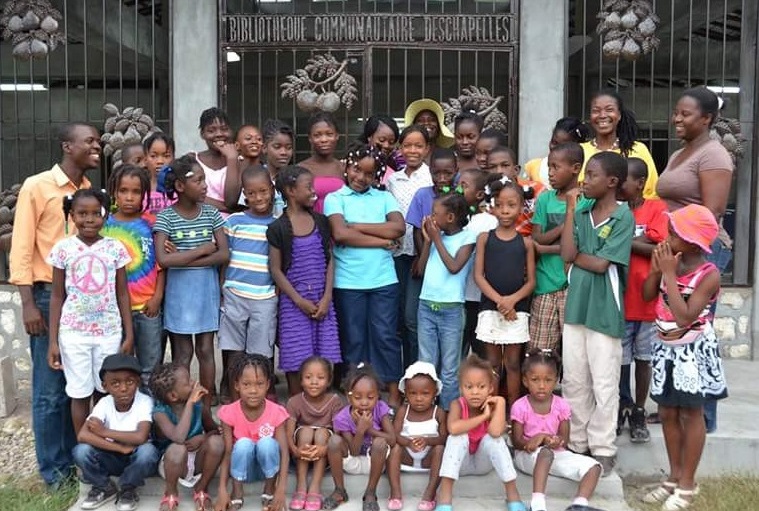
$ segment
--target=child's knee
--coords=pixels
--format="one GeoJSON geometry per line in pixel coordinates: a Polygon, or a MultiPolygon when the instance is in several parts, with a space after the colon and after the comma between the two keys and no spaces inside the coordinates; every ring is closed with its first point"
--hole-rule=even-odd
{"type": "Polygon", "coordinates": [[[274,437],[264,437],[259,439],[258,443],[256,445],[257,450],[262,453],[271,453],[275,451],[279,452],[280,449],[279,444],[274,437]]]}
{"type": "Polygon", "coordinates": [[[223,455],[225,448],[223,437],[215,434],[207,436],[204,442],[204,449],[208,454],[217,455],[223,455]]]}
{"type": "Polygon", "coordinates": [[[328,448],[328,451],[338,451],[342,452],[344,444],[342,437],[337,434],[333,434],[329,439],[327,444],[328,448]]]}
{"type": "Polygon", "coordinates": [[[546,463],[550,464],[553,463],[554,457],[554,451],[549,448],[541,448],[538,453],[536,460],[536,463],[546,463]]]}
{"type": "Polygon", "coordinates": [[[252,456],[256,449],[256,443],[252,439],[248,438],[239,438],[234,444],[232,450],[232,454],[235,456],[246,456],[244,457],[252,456]]]}
{"type": "Polygon", "coordinates": [[[153,443],[148,442],[137,447],[133,454],[134,459],[137,463],[144,464],[148,464],[157,463],[160,458],[160,453],[153,443]]]}
{"type": "Polygon", "coordinates": [[[314,429],[307,427],[301,427],[296,434],[296,444],[301,447],[314,443],[314,429]]]}
{"type": "Polygon", "coordinates": [[[164,454],[164,464],[169,464],[182,466],[186,466],[188,453],[186,446],[184,444],[172,443],[166,450],[164,454]]]}
{"type": "Polygon", "coordinates": [[[384,438],[376,437],[372,440],[371,449],[371,457],[379,456],[386,457],[389,447],[387,442],[384,438]]]}
{"type": "Polygon", "coordinates": [[[314,430],[313,437],[313,443],[316,445],[325,445],[329,442],[330,436],[337,436],[335,435],[330,435],[330,431],[325,428],[319,428],[314,430]]]}
{"type": "Polygon", "coordinates": [[[81,466],[87,463],[92,457],[96,455],[96,448],[91,445],[83,443],[79,443],[73,448],[72,455],[76,465],[81,466]]]}
{"type": "Polygon", "coordinates": [[[675,422],[679,420],[679,413],[677,408],[669,407],[665,407],[661,406],[659,409],[659,417],[663,423],[675,422]]]}
{"type": "Polygon", "coordinates": [[[435,460],[438,459],[442,459],[442,457],[444,453],[444,446],[442,445],[436,445],[431,447],[431,449],[428,455],[431,459],[435,460]]]}

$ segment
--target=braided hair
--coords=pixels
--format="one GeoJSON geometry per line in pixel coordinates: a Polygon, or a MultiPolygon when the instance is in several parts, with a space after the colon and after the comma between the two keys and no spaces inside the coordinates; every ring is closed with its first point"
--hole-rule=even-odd
{"type": "Polygon", "coordinates": [[[175,388],[177,377],[177,373],[181,370],[187,370],[185,366],[177,362],[158,364],[153,370],[149,380],[149,388],[153,396],[164,403],[168,402],[167,396],[175,388]]]}
{"type": "Polygon", "coordinates": [[[307,127],[306,131],[309,135],[315,125],[320,123],[324,123],[331,127],[335,132],[339,133],[339,129],[337,123],[332,114],[327,112],[319,111],[310,116],[307,122],[307,127]]]}
{"type": "Polygon", "coordinates": [[[113,205],[117,207],[116,198],[121,181],[125,177],[135,177],[139,179],[141,191],[140,213],[144,210],[144,205],[149,194],[151,186],[150,177],[147,170],[141,167],[129,164],[124,164],[114,171],[109,178],[107,184],[108,192],[113,200],[113,205]]]}
{"type": "Polygon", "coordinates": [[[238,354],[230,360],[229,364],[228,373],[229,380],[232,384],[236,384],[240,379],[245,369],[252,367],[256,372],[261,373],[271,385],[273,378],[273,369],[271,363],[267,357],[259,354],[250,354],[243,352],[238,354]]]}
{"type": "Polygon", "coordinates": [[[361,362],[350,370],[346,376],[343,383],[343,388],[346,394],[350,395],[355,386],[360,380],[365,379],[372,381],[378,390],[381,388],[381,383],[375,371],[369,364],[361,362]]]}
{"type": "Polygon", "coordinates": [[[222,124],[229,126],[230,124],[229,118],[226,112],[216,107],[212,107],[207,109],[202,112],[199,121],[199,128],[201,131],[211,124],[217,120],[222,124]]]}
{"type": "Polygon", "coordinates": [[[264,144],[268,144],[276,135],[283,134],[289,137],[292,143],[294,140],[294,131],[289,125],[278,119],[268,119],[263,123],[261,131],[264,144]]]}
{"type": "Polygon", "coordinates": [[[493,384],[498,380],[498,375],[494,370],[491,363],[475,354],[470,354],[466,359],[461,362],[459,372],[459,379],[461,379],[466,372],[473,369],[485,371],[491,377],[493,384]]]}
{"type": "Polygon", "coordinates": [[[452,193],[438,198],[439,204],[445,208],[447,212],[452,213],[454,216],[456,225],[462,229],[468,224],[470,209],[466,200],[462,194],[458,193],[452,193]]]}
{"type": "Polygon", "coordinates": [[[175,143],[172,137],[163,132],[155,132],[146,138],[143,143],[143,146],[146,152],[149,152],[153,144],[158,141],[162,141],[166,147],[173,155],[175,152],[175,143]]]}
{"type": "Polygon", "coordinates": [[[534,366],[542,364],[551,367],[555,372],[558,375],[561,363],[561,359],[557,351],[552,349],[544,349],[534,348],[527,351],[522,366],[522,374],[524,375],[528,373],[534,366]]]}
{"type": "Polygon", "coordinates": [[[319,355],[312,355],[303,361],[299,369],[298,374],[299,379],[302,379],[306,367],[307,367],[311,364],[316,363],[321,364],[327,374],[328,385],[331,385],[333,378],[333,365],[330,361],[323,357],[319,355]]]}
{"type": "Polygon", "coordinates": [[[72,195],[68,195],[63,198],[63,203],[62,207],[64,215],[65,234],[68,234],[68,220],[75,203],[79,200],[85,198],[95,198],[101,205],[101,214],[105,220],[108,216],[111,200],[107,192],[103,189],[99,190],[95,189],[79,189],[72,195]]]}
{"type": "Polygon", "coordinates": [[[456,131],[462,123],[471,122],[476,125],[478,133],[482,131],[484,124],[484,120],[477,112],[475,105],[466,104],[462,105],[460,113],[455,116],[454,121],[454,130],[456,131]]]}
{"type": "Polygon", "coordinates": [[[368,144],[361,144],[359,145],[354,145],[352,149],[350,149],[345,158],[346,168],[350,166],[357,166],[358,162],[366,158],[372,158],[374,161],[374,165],[375,183],[380,183],[386,172],[386,158],[379,149],[368,144]]]}
{"type": "Polygon", "coordinates": [[[298,165],[288,165],[279,171],[275,179],[275,186],[287,203],[287,190],[293,188],[301,175],[312,173],[305,167],[298,165]]]}
{"type": "Polygon", "coordinates": [[[625,108],[623,100],[619,94],[612,90],[602,90],[595,93],[591,98],[591,103],[598,98],[603,97],[608,97],[614,100],[620,113],[620,118],[616,127],[616,135],[618,139],[620,150],[623,156],[627,157],[638,138],[638,127],[634,112],[625,108]]]}
{"type": "Polygon", "coordinates": [[[492,181],[484,187],[485,201],[490,208],[494,207],[495,203],[495,198],[506,188],[515,190],[523,202],[532,199],[534,196],[534,191],[532,187],[526,185],[522,185],[506,176],[498,176],[498,178],[492,181]]]}
{"type": "Polygon", "coordinates": [[[590,137],[590,130],[586,124],[578,118],[572,117],[564,117],[557,121],[552,131],[552,138],[559,132],[565,132],[571,137],[573,141],[579,144],[587,141],[590,137]]]}
{"type": "Polygon", "coordinates": [[[158,175],[158,191],[163,192],[170,199],[174,199],[179,196],[175,186],[177,181],[185,182],[188,178],[193,176],[198,172],[203,172],[195,156],[189,153],[176,159],[169,165],[162,168],[158,175]]]}

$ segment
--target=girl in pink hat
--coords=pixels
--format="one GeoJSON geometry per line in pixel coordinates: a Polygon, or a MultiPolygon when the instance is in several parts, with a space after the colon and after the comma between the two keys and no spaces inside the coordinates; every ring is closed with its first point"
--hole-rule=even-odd
{"type": "Polygon", "coordinates": [[[706,436],[703,408],[706,399],[722,399],[728,395],[717,339],[712,324],[714,314],[712,309],[720,291],[720,276],[717,267],[705,259],[720,229],[709,209],[699,205],[690,205],[668,214],[670,221],[668,239],[654,248],[651,271],[643,286],[643,297],[648,301],[658,298],[656,305],[658,338],[653,347],[651,396],[658,404],[670,466],[670,476],[642,499],[649,503],[663,502],[663,510],[678,510],[688,508],[699,489],[694,480],[706,436]]]}

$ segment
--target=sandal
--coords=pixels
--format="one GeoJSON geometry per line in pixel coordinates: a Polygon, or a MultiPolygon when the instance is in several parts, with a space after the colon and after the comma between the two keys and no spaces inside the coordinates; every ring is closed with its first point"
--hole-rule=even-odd
{"type": "Polygon", "coordinates": [[[318,511],[322,509],[323,496],[319,493],[307,493],[306,496],[304,508],[305,511],[318,511]]]}
{"type": "Polygon", "coordinates": [[[303,510],[305,505],[306,493],[302,491],[296,491],[293,495],[289,507],[290,510],[297,511],[303,510]]]}
{"type": "Polygon", "coordinates": [[[662,510],[667,511],[677,511],[686,509],[690,507],[694,498],[698,493],[697,487],[692,490],[685,490],[678,488],[663,502],[662,510]],[[689,498],[682,498],[687,497],[689,498]]]}
{"type": "Polygon", "coordinates": [[[267,511],[271,505],[272,501],[273,503],[274,496],[270,494],[262,493],[261,496],[261,501],[262,511],[267,511]]]}
{"type": "Polygon", "coordinates": [[[658,487],[643,496],[642,501],[646,503],[661,503],[665,501],[673,494],[677,487],[676,482],[663,481],[658,487]]]}
{"type": "Polygon", "coordinates": [[[210,496],[207,492],[203,491],[193,492],[193,500],[195,504],[195,511],[213,511],[214,509],[212,500],[210,496]]]}
{"type": "Polygon", "coordinates": [[[229,504],[228,509],[234,511],[238,511],[243,507],[244,503],[244,499],[242,498],[238,498],[230,500],[229,504]]]}
{"type": "Polygon", "coordinates": [[[390,511],[398,511],[402,510],[404,504],[402,499],[396,498],[389,498],[387,504],[387,509],[390,511]]]}
{"type": "Polygon", "coordinates": [[[342,504],[348,502],[349,498],[345,488],[339,487],[335,487],[333,493],[323,500],[322,509],[327,510],[333,510],[342,504]]]}
{"type": "Polygon", "coordinates": [[[159,511],[174,511],[178,508],[179,504],[179,498],[175,495],[164,495],[160,503],[159,507],[159,511]]]}
{"type": "Polygon", "coordinates": [[[434,511],[436,507],[436,501],[434,500],[421,500],[418,505],[417,508],[418,511],[434,511]]]}
{"type": "Polygon", "coordinates": [[[363,502],[362,507],[362,511],[380,511],[379,503],[375,500],[369,501],[365,500],[365,496],[363,502]]]}

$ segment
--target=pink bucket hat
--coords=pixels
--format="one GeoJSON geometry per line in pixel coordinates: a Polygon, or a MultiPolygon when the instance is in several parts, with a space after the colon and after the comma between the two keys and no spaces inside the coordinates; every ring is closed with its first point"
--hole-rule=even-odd
{"type": "Polygon", "coordinates": [[[680,238],[688,242],[698,246],[707,253],[711,253],[711,245],[717,237],[719,233],[719,226],[716,221],[712,212],[707,208],[702,205],[691,204],[673,212],[667,214],[670,219],[672,227],[680,238]]]}

